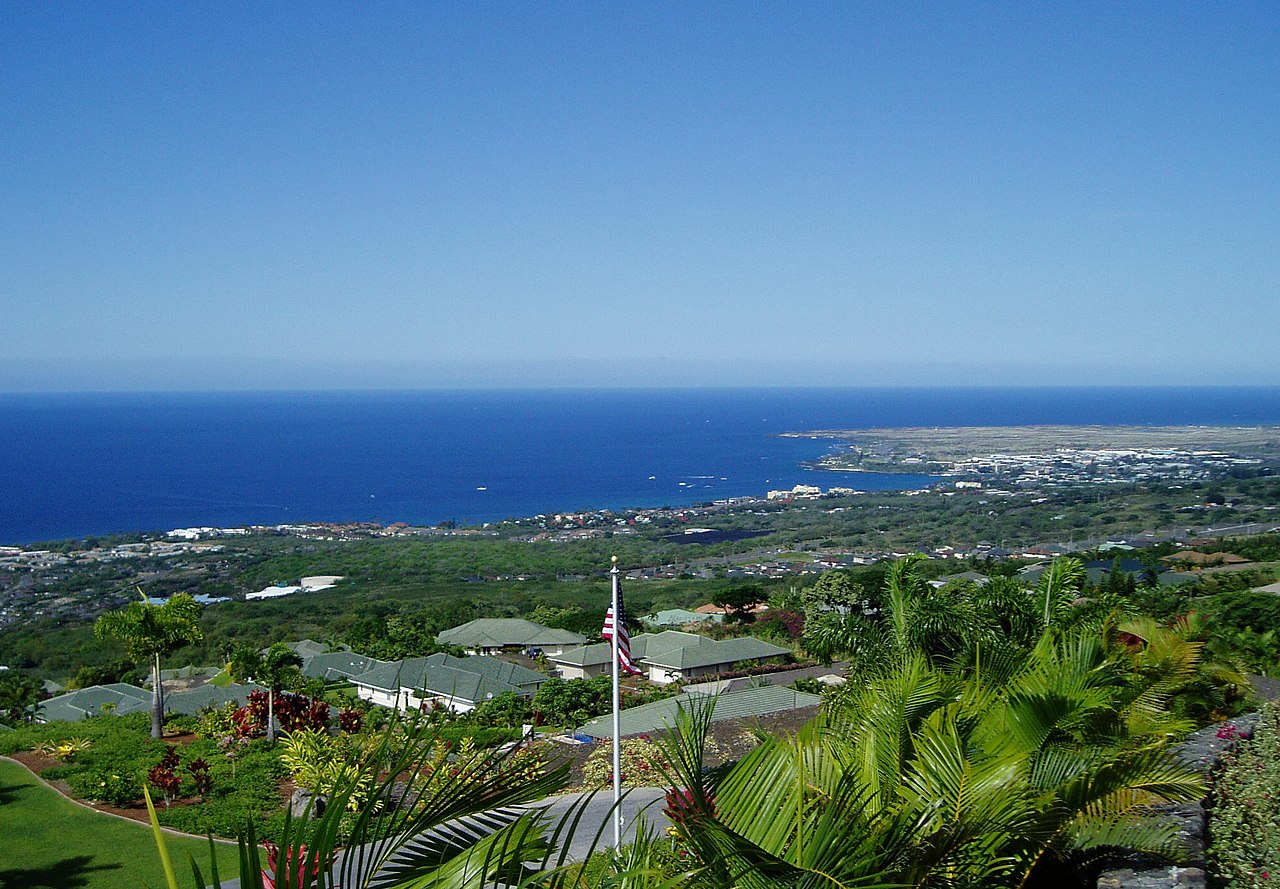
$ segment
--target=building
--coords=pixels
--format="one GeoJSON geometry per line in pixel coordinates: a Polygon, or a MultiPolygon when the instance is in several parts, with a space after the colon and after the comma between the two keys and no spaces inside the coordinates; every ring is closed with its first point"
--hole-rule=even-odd
{"type": "Polygon", "coordinates": [[[427,657],[412,658],[393,662],[379,662],[371,670],[349,678],[361,699],[403,712],[419,711],[438,706],[457,712],[468,712],[485,701],[505,692],[512,692],[531,699],[547,676],[496,658],[479,656],[459,658],[441,652],[427,657]]]}
{"type": "Polygon", "coordinates": [[[718,622],[723,621],[724,615],[720,613],[703,613],[691,611],[684,609],[666,609],[640,618],[644,623],[659,627],[680,627],[691,623],[718,622]]]}
{"type": "Polygon", "coordinates": [[[327,681],[335,681],[350,680],[354,677],[366,673],[387,662],[349,651],[339,651],[304,656],[301,671],[309,678],[317,678],[327,681]]]}
{"type": "Polygon", "coordinates": [[[567,630],[546,627],[527,620],[515,618],[481,618],[442,632],[437,637],[438,643],[457,645],[463,648],[470,654],[492,654],[500,652],[519,652],[534,656],[540,653],[548,655],[559,654],[567,648],[585,643],[586,637],[567,630]]]}
{"type": "MultiPolygon", "coordinates": [[[[44,701],[36,719],[41,722],[62,721],[77,721],[110,713],[120,715],[137,712],[150,712],[152,704],[152,692],[124,683],[114,683],[73,691],[44,701]]],[[[166,713],[194,715],[208,706],[221,706],[227,703],[244,704],[250,692],[266,689],[255,684],[235,685],[220,687],[206,684],[186,691],[177,691],[164,695],[164,709],[166,713]]]]}
{"type": "Polygon", "coordinates": [[[332,588],[337,582],[342,580],[344,576],[329,575],[302,577],[298,585],[290,585],[276,584],[259,591],[246,594],[246,601],[283,597],[301,592],[314,592],[332,588]]]}
{"type": "MultiPolygon", "coordinates": [[[[790,657],[791,651],[753,637],[714,640],[700,635],[675,631],[665,631],[657,634],[640,634],[631,638],[631,651],[633,660],[651,682],[665,684],[727,672],[743,665],[757,665],[773,659],[790,657]]],[[[565,679],[599,677],[611,672],[612,643],[601,642],[547,657],[565,679]]]]}

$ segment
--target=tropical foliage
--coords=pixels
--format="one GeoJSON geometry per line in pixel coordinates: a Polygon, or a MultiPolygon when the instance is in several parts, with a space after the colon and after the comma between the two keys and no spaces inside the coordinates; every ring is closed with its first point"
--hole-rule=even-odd
{"type": "Polygon", "coordinates": [[[161,739],[163,727],[163,686],[160,666],[162,657],[186,645],[201,641],[203,636],[199,623],[201,608],[188,594],[175,594],[162,605],[150,605],[140,590],[142,601],[132,603],[124,610],[106,613],[99,617],[94,628],[99,638],[114,638],[124,643],[127,654],[139,664],[148,663],[152,673],[153,694],[151,732],[153,738],[161,739]]]}
{"type": "MultiPolygon", "coordinates": [[[[1265,708],[1251,738],[1240,740],[1237,749],[1224,757],[1215,785],[1215,803],[1209,814],[1209,865],[1219,885],[1233,889],[1250,889],[1272,885],[1280,876],[1280,734],[1280,712],[1274,704],[1265,708]]],[[[1227,723],[1219,732],[1220,738],[1235,739],[1239,737],[1232,725],[1227,723]]]]}

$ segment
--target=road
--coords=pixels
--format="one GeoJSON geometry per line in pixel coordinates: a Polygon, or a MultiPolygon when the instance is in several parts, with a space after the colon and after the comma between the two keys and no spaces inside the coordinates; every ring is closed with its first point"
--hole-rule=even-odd
{"type": "MultiPolygon", "coordinates": [[[[526,806],[530,809],[543,809],[552,828],[576,806],[581,805],[581,815],[574,831],[568,838],[567,853],[569,858],[576,861],[584,860],[593,852],[611,847],[613,842],[611,790],[607,789],[596,793],[574,793],[555,796],[526,806]]],[[[626,791],[621,806],[623,814],[623,843],[629,843],[635,838],[637,826],[642,821],[657,832],[665,831],[671,824],[662,811],[666,792],[658,788],[639,788],[626,791]]],[[[240,885],[238,878],[221,882],[221,889],[239,889],[240,885]]]]}
{"type": "MultiPolygon", "coordinates": [[[[568,855],[575,860],[584,860],[592,850],[610,847],[613,842],[612,811],[612,791],[607,789],[594,794],[574,793],[549,798],[546,808],[548,818],[553,825],[583,799],[589,797],[576,830],[568,844],[568,855]]],[[[624,824],[623,843],[629,843],[634,839],[637,825],[641,819],[651,828],[663,832],[671,823],[663,813],[665,791],[657,788],[639,788],[626,791],[621,806],[624,824]]]]}

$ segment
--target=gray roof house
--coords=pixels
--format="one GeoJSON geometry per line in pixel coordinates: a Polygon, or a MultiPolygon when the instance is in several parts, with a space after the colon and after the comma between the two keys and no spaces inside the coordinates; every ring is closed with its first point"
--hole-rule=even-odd
{"type": "MultiPolygon", "coordinates": [[[[78,721],[110,712],[121,715],[137,712],[151,712],[152,692],[124,683],[114,683],[78,690],[46,700],[37,718],[41,721],[78,721]]],[[[265,690],[262,686],[248,684],[223,687],[204,685],[193,689],[166,694],[164,701],[165,712],[192,715],[209,706],[220,706],[226,703],[244,704],[250,691],[265,690]]]]}
{"type": "Polygon", "coordinates": [[[337,651],[303,656],[302,673],[309,678],[318,678],[329,681],[349,680],[355,676],[368,672],[376,667],[386,663],[375,658],[348,651],[337,651]]]}
{"type": "MultiPolygon", "coordinates": [[[[778,686],[764,686],[737,692],[722,693],[716,699],[711,721],[765,716],[770,714],[820,705],[821,697],[778,686]]],[[[708,701],[711,696],[687,692],[673,697],[621,711],[619,715],[620,733],[622,737],[660,732],[675,727],[678,708],[682,706],[686,709],[708,701]]],[[[584,723],[576,732],[597,739],[612,738],[612,714],[607,714],[584,723]]]]}
{"type": "MultiPolygon", "coordinates": [[[[753,637],[746,637],[718,640],[695,634],[673,631],[666,631],[656,634],[639,634],[631,639],[632,658],[652,682],[664,684],[726,672],[743,662],[762,662],[791,655],[790,650],[753,637]]],[[[582,678],[607,674],[611,668],[611,643],[601,642],[547,657],[565,678],[582,678]]]]}
{"type": "Polygon", "coordinates": [[[470,653],[484,654],[507,650],[520,650],[530,654],[537,648],[547,655],[560,653],[567,647],[584,644],[587,637],[564,629],[550,628],[523,619],[513,618],[481,618],[439,633],[436,640],[442,644],[452,644],[460,646],[470,653]]]}
{"type": "Polygon", "coordinates": [[[73,691],[45,700],[36,718],[40,722],[61,721],[77,721],[104,714],[104,705],[111,712],[122,714],[137,712],[148,712],[151,706],[152,692],[124,683],[113,683],[73,691]]]}
{"type": "Polygon", "coordinates": [[[713,622],[723,621],[725,615],[713,613],[703,613],[682,609],[668,609],[644,616],[641,620],[647,624],[660,627],[677,627],[692,623],[713,622]]]}
{"type": "MultiPolygon", "coordinates": [[[[330,652],[334,650],[330,645],[306,638],[297,641],[285,644],[303,659],[330,652]]],[[[336,646],[339,651],[351,651],[349,646],[344,644],[336,646]]],[[[265,654],[268,648],[264,648],[261,653],[265,654]]]]}
{"type": "Polygon", "coordinates": [[[505,692],[513,692],[531,698],[547,677],[532,670],[491,657],[475,656],[459,658],[441,652],[427,657],[412,658],[394,662],[380,662],[370,670],[351,678],[359,697],[370,702],[402,711],[439,706],[458,712],[468,712],[484,701],[505,692]]]}

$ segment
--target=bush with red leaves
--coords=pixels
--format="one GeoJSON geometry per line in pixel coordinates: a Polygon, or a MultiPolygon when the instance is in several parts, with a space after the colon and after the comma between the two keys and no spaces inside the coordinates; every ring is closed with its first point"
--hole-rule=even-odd
{"type": "Polygon", "coordinates": [[[360,711],[353,709],[344,709],[339,712],[338,722],[342,731],[350,734],[354,734],[359,732],[363,724],[363,717],[360,711]]]}
{"type": "Polygon", "coordinates": [[[152,786],[161,791],[167,808],[171,800],[180,794],[181,786],[181,780],[177,773],[179,759],[175,747],[171,745],[166,745],[165,753],[159,763],[148,772],[148,783],[152,786]]]}

